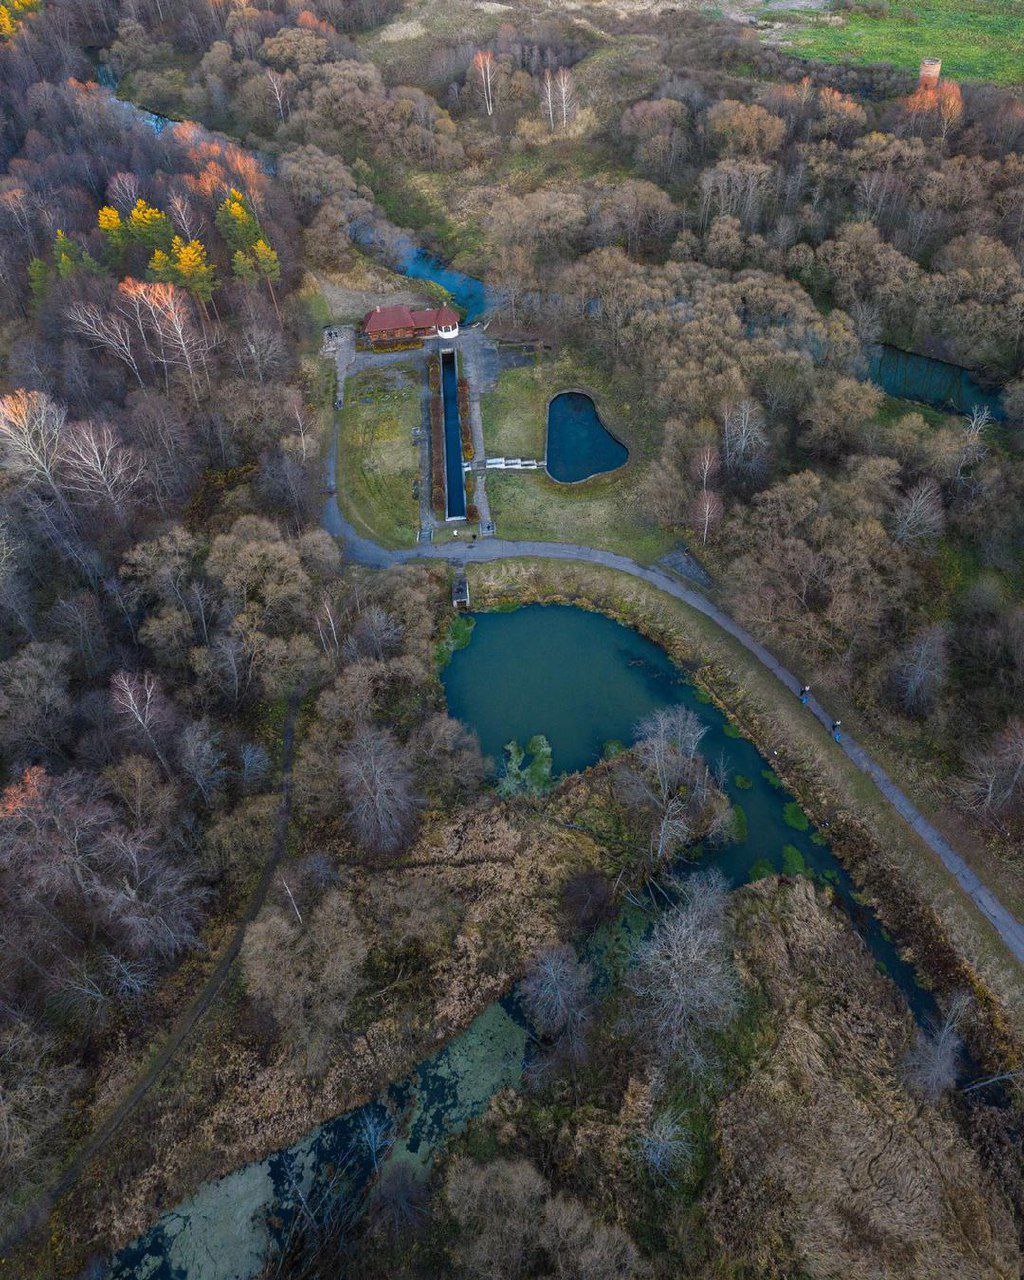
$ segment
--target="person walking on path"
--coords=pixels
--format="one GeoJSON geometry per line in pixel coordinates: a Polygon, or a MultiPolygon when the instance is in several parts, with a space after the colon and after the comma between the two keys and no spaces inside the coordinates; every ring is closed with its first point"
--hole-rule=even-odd
{"type": "Polygon", "coordinates": [[[841,720],[837,719],[832,722],[831,729],[834,740],[838,743],[841,741],[841,720]]]}
{"type": "Polygon", "coordinates": [[[808,684],[801,687],[799,696],[801,704],[808,705],[811,691],[811,688],[808,684]]]}

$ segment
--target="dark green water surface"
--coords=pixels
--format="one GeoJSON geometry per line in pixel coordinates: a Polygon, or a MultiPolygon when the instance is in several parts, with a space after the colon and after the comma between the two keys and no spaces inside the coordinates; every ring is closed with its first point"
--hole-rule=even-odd
{"type": "Polygon", "coordinates": [[[579,771],[598,761],[608,740],[631,742],[636,723],[659,707],[692,699],[693,691],[663,650],[606,616],[570,607],[531,605],[513,611],[476,614],[471,644],[455,653],[442,674],[450,714],[475,728],[485,754],[501,763],[504,745],[513,739],[524,745],[535,733],[544,733],[552,747],[555,773],[579,771]]]}
{"type": "Polygon", "coordinates": [[[632,744],[638,722],[659,706],[682,704],[693,710],[707,727],[700,749],[706,761],[725,776],[724,789],[738,814],[736,839],[703,852],[695,866],[716,865],[734,886],[772,871],[808,875],[831,885],[880,965],[898,984],[918,1016],[931,1010],[932,1002],[873,914],[860,903],[851,879],[828,847],[826,833],[817,831],[752,742],[743,737],[660,647],[633,630],[601,614],[565,605],[529,605],[512,611],[477,614],[470,644],[454,653],[442,675],[451,714],[475,728],[484,751],[501,765],[504,745],[513,738],[523,745],[535,734],[544,734],[552,746],[554,773],[576,771],[598,762],[608,741],[632,744]]]}

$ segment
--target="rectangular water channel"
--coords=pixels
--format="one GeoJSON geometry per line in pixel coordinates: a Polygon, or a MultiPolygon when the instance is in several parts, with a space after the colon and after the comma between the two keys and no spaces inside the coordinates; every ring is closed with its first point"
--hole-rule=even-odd
{"type": "Polygon", "coordinates": [[[465,519],[467,512],[465,483],[458,402],[458,387],[456,358],[454,350],[447,350],[442,353],[442,383],[444,419],[446,493],[446,515],[448,520],[465,519]]]}

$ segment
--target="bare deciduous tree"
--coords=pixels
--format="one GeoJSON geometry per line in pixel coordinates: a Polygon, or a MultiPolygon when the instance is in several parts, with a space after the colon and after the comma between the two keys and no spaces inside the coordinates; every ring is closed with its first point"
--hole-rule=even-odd
{"type": "Polygon", "coordinates": [[[220,745],[220,734],[212,728],[207,719],[188,722],[182,730],[177,743],[177,758],[183,773],[194,785],[204,803],[209,804],[227,777],[224,753],[220,745]]]}
{"type": "Polygon", "coordinates": [[[265,74],[279,119],[284,120],[290,115],[291,110],[288,75],[279,73],[267,67],[265,74]]]}
{"type": "Polygon", "coordinates": [[[268,776],[270,768],[269,754],[260,743],[244,743],[239,754],[239,781],[244,790],[251,792],[259,790],[268,776]]]}
{"type": "Polygon", "coordinates": [[[619,790],[625,802],[651,815],[650,860],[652,869],[663,867],[669,857],[692,838],[695,822],[710,792],[710,778],[698,750],[705,728],[696,715],[683,706],[659,709],[637,727],[637,741],[633,756],[636,764],[627,764],[619,775],[619,790]]]}
{"type": "Polygon", "coordinates": [[[891,530],[894,541],[899,545],[910,545],[930,541],[940,536],[945,528],[945,515],[940,488],[933,479],[924,479],[901,497],[893,513],[891,530]]]}
{"type": "Polygon", "coordinates": [[[712,1066],[711,1037],[729,1026],[738,1013],[741,1001],[740,986],[731,958],[724,909],[726,886],[719,871],[695,874],[684,883],[682,902],[663,916],[651,937],[638,946],[635,963],[625,979],[635,1003],[628,1020],[638,1036],[657,1057],[680,1059],[693,1074],[705,1074],[712,1066]]]}
{"type": "Polygon", "coordinates": [[[724,510],[722,501],[718,494],[712,490],[703,490],[694,497],[691,509],[691,519],[694,527],[701,536],[702,545],[706,545],[710,532],[720,524],[724,510]]]}
{"type": "Polygon", "coordinates": [[[64,485],[76,498],[109,514],[122,526],[127,520],[127,509],[146,472],[144,459],[132,449],[119,441],[108,425],[102,423],[82,422],[65,433],[62,475],[64,485]]]}
{"type": "Polygon", "coordinates": [[[890,678],[894,693],[902,708],[911,716],[924,716],[930,712],[945,681],[948,660],[945,629],[937,625],[923,629],[900,652],[893,667],[890,678]]]}
{"type": "Polygon", "coordinates": [[[133,345],[131,327],[123,316],[112,311],[106,311],[92,303],[81,301],[70,304],[64,314],[72,331],[87,340],[91,345],[112,355],[129,369],[141,388],[145,385],[133,345]]]}
{"type": "Polygon", "coordinates": [[[373,853],[395,852],[410,834],[418,803],[413,791],[413,774],[401,744],[389,731],[370,725],[359,725],[342,751],[338,763],[342,792],[348,808],[350,824],[360,845],[373,853]]]}
{"type": "Polygon", "coordinates": [[[646,1126],[636,1135],[636,1152],[644,1167],[657,1178],[670,1183],[673,1176],[690,1163],[694,1153],[692,1138],[689,1130],[672,1110],[664,1110],[654,1115],[646,1126]]]}
{"type": "Polygon", "coordinates": [[[0,398],[0,456],[11,473],[27,485],[43,488],[64,510],[66,502],[57,476],[63,452],[66,417],[66,409],[45,393],[20,389],[0,398]]]}
{"type": "Polygon", "coordinates": [[[369,657],[380,662],[395,651],[401,643],[402,629],[397,619],[378,605],[369,605],[359,614],[342,647],[343,656],[349,661],[357,661],[361,658],[369,657]]]}
{"type": "Polygon", "coordinates": [[[991,421],[991,413],[987,406],[976,406],[967,418],[965,427],[957,435],[957,448],[952,460],[950,478],[954,488],[960,488],[965,482],[967,474],[971,469],[984,459],[988,451],[985,434],[991,421]]]}
{"type": "Polygon", "coordinates": [[[914,1047],[910,1050],[901,1063],[901,1074],[909,1090],[930,1102],[935,1102],[956,1084],[963,1056],[964,1046],[960,1030],[971,1006],[970,992],[961,990],[953,994],[943,1019],[927,1032],[919,1030],[914,1047]]]}
{"type": "Polygon", "coordinates": [[[5,615],[14,620],[27,637],[31,638],[36,630],[29,585],[23,569],[24,546],[10,521],[0,515],[0,617],[5,615]]]}
{"type": "Polygon", "coordinates": [[[495,107],[495,95],[494,91],[496,63],[492,52],[486,50],[479,50],[473,60],[473,66],[479,80],[485,112],[488,117],[493,116],[495,107]]]}
{"type": "Polygon", "coordinates": [[[166,739],[174,720],[173,709],[164,695],[155,676],[149,672],[139,674],[122,671],[113,676],[111,682],[111,696],[114,709],[125,725],[129,733],[149,747],[169,777],[173,776],[166,754],[166,739]]]}
{"type": "Polygon", "coordinates": [[[555,85],[550,69],[546,69],[542,81],[540,94],[542,110],[548,121],[551,133],[555,132],[555,85]]]}
{"type": "Polygon", "coordinates": [[[556,100],[562,128],[566,129],[575,118],[577,110],[577,98],[574,78],[571,71],[565,67],[560,67],[554,76],[556,100]]]}
{"type": "Polygon", "coordinates": [[[990,747],[976,756],[969,766],[967,774],[960,788],[964,801],[989,818],[1002,818],[1024,807],[1024,720],[1016,718],[1009,721],[995,738],[990,747]]]}
{"type": "Polygon", "coordinates": [[[723,416],[722,439],[722,457],[725,470],[731,479],[748,482],[756,479],[764,472],[768,442],[763,413],[759,404],[753,399],[745,398],[726,408],[723,416]]]}
{"type": "Polygon", "coordinates": [[[540,1036],[547,1039],[560,1035],[571,1021],[583,1014],[589,1001],[592,974],[590,966],[580,961],[572,947],[567,945],[557,945],[546,948],[537,955],[523,979],[520,990],[523,1005],[540,1036]]]}

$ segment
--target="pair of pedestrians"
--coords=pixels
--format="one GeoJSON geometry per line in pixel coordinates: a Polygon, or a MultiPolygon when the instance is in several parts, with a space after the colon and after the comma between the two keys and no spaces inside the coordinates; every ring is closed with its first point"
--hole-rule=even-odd
{"type": "MultiPolygon", "coordinates": [[[[811,688],[809,685],[803,685],[800,690],[799,696],[801,704],[808,705],[810,700],[811,688]]],[[[841,720],[837,719],[832,722],[831,727],[832,736],[837,743],[841,741],[841,720]]]]}

